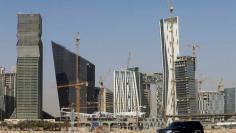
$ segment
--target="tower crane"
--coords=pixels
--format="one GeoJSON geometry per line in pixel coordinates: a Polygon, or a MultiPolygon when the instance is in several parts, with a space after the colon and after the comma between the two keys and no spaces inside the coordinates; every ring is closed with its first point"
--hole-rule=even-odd
{"type": "Polygon", "coordinates": [[[76,91],[76,104],[77,120],[77,127],[81,126],[80,125],[80,89],[81,87],[79,86],[84,85],[88,86],[88,82],[80,82],[79,79],[79,65],[80,67],[79,62],[80,62],[79,59],[80,61],[79,54],[79,49],[80,39],[79,32],[78,32],[75,40],[76,44],[75,42],[76,46],[76,55],[77,53],[75,60],[76,64],[75,62],[76,78],[76,82],[72,84],[61,85],[56,88],[61,89],[71,87],[75,87],[76,91]]]}
{"type": "Polygon", "coordinates": [[[130,64],[131,56],[131,52],[129,51],[128,57],[125,68],[128,69],[130,64]]]}
{"type": "Polygon", "coordinates": [[[192,56],[195,57],[196,57],[196,52],[197,48],[201,48],[200,47],[197,43],[193,43],[192,45],[188,44],[187,46],[191,48],[192,48],[192,56]]]}
{"type": "Polygon", "coordinates": [[[218,88],[218,92],[220,92],[224,90],[224,86],[223,79],[222,77],[218,83],[217,88],[218,88]]]}
{"type": "Polygon", "coordinates": [[[203,78],[199,78],[199,82],[198,80],[199,86],[198,92],[199,90],[199,92],[202,91],[202,86],[203,82],[204,82],[209,78],[205,77],[203,78]]]}
{"type": "Polygon", "coordinates": [[[103,105],[103,103],[102,105],[104,98],[103,100],[104,94],[104,88],[105,90],[103,80],[101,76],[100,77],[99,86],[100,84],[99,97],[100,97],[99,100],[99,108],[100,114],[101,116],[101,112],[104,111],[105,111],[103,105]]]}
{"type": "Polygon", "coordinates": [[[99,108],[101,114],[101,111],[105,111],[103,112],[107,111],[105,109],[105,105],[103,104],[105,100],[104,97],[105,94],[104,93],[105,88],[104,85],[104,81],[110,73],[111,71],[111,69],[108,69],[110,70],[106,73],[104,74],[106,75],[100,76],[99,85],[100,85],[99,96],[100,97],[99,101],[100,107],[99,105],[100,110],[99,108]]]}
{"type": "Polygon", "coordinates": [[[168,0],[168,3],[169,13],[172,14],[174,10],[174,8],[172,0],[168,0]]]}

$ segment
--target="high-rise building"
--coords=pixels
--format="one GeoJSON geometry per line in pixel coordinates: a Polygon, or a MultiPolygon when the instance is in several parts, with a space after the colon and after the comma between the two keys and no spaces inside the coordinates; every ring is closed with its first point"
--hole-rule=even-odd
{"type": "Polygon", "coordinates": [[[139,68],[135,67],[136,68],[129,68],[124,70],[114,71],[114,100],[113,104],[114,108],[114,114],[120,113],[123,112],[137,112],[135,111],[141,112],[143,111],[142,106],[145,106],[144,101],[144,95],[142,87],[141,73],[139,72],[139,68]]]}
{"type": "Polygon", "coordinates": [[[154,73],[150,74],[144,73],[142,77],[143,77],[143,81],[144,97],[144,101],[147,108],[147,115],[151,118],[157,118],[161,113],[162,95],[162,86],[163,81],[162,77],[163,77],[162,73],[154,73]]]}
{"type": "MultiPolygon", "coordinates": [[[[55,72],[56,76],[57,86],[64,85],[75,84],[76,82],[76,54],[68,50],[64,47],[54,42],[52,42],[52,47],[54,62],[55,72]]],[[[78,60],[79,60],[79,73],[78,77],[80,82],[88,82],[88,86],[86,86],[82,85],[80,91],[80,112],[83,113],[92,113],[95,111],[97,111],[97,107],[91,104],[87,104],[90,103],[95,102],[95,97],[94,99],[95,93],[95,65],[90,62],[84,58],[80,56],[78,60]]],[[[66,87],[64,88],[58,88],[58,92],[59,102],[60,108],[67,107],[71,107],[72,103],[76,105],[76,91],[75,87],[66,87]]]]}
{"type": "Polygon", "coordinates": [[[176,93],[175,74],[175,60],[176,62],[178,55],[179,57],[179,34],[178,17],[169,17],[171,18],[161,19],[160,22],[160,26],[161,46],[162,53],[163,73],[163,106],[166,115],[175,115],[177,114],[176,107],[176,93]]]}
{"type": "Polygon", "coordinates": [[[4,67],[0,67],[0,120],[3,120],[5,117],[5,99],[4,101],[5,93],[4,89],[5,91],[5,81],[4,83],[5,77],[4,79],[5,75],[4,76],[5,72],[5,68],[4,67]]]}
{"type": "Polygon", "coordinates": [[[5,72],[5,68],[4,67],[0,67],[0,74],[4,74],[5,72]]]}
{"type": "Polygon", "coordinates": [[[196,68],[195,61],[195,57],[189,56],[179,56],[181,57],[177,57],[177,59],[175,62],[176,88],[177,108],[178,114],[195,114],[197,111],[197,89],[195,83],[195,74],[196,68]]]}
{"type": "Polygon", "coordinates": [[[225,107],[224,107],[226,115],[227,114],[232,113],[236,113],[236,88],[226,88],[224,91],[225,97],[224,102],[225,100],[225,107]]]}
{"type": "Polygon", "coordinates": [[[199,91],[198,102],[198,110],[200,114],[224,114],[224,93],[222,92],[217,92],[205,91],[201,91],[200,93],[199,91]]]}
{"type": "Polygon", "coordinates": [[[40,14],[18,14],[17,35],[17,64],[16,87],[16,115],[17,119],[40,119],[42,115],[42,90],[43,79],[42,81],[43,75],[43,48],[41,39],[42,29],[42,19],[40,14]]]}
{"type": "Polygon", "coordinates": [[[98,111],[105,112],[113,113],[113,92],[110,90],[106,88],[105,88],[103,92],[102,97],[100,97],[100,87],[96,87],[96,95],[98,96],[96,96],[98,104],[97,103],[98,109],[98,111]]]}
{"type": "Polygon", "coordinates": [[[0,115],[1,120],[5,118],[10,118],[13,113],[13,112],[15,108],[15,83],[16,73],[5,73],[3,70],[0,74],[0,94],[1,100],[0,98],[0,103],[1,117],[0,115]]]}

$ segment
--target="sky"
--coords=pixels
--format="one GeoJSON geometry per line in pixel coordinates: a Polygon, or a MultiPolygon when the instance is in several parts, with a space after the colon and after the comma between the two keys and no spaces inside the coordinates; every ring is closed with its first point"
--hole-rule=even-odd
{"type": "MultiPolygon", "coordinates": [[[[0,66],[5,66],[9,72],[16,63],[16,46],[17,40],[16,36],[17,18],[17,13],[40,13],[43,20],[43,33],[42,38],[43,42],[44,84],[43,92],[44,102],[43,109],[54,115],[58,115],[57,109],[59,109],[56,90],[56,85],[54,68],[51,45],[51,40],[61,44],[71,51],[75,51],[75,37],[77,32],[80,32],[80,55],[84,57],[96,65],[96,85],[100,76],[106,77],[105,81],[105,86],[112,89],[112,71],[121,69],[125,67],[127,63],[129,52],[131,53],[130,63],[130,67],[135,66],[140,67],[141,72],[146,72],[150,73],[157,72],[162,72],[162,68],[159,20],[169,16],[168,9],[167,0],[69,0],[11,0],[0,0],[0,66]]],[[[197,51],[197,76],[201,74],[208,79],[203,83],[204,90],[215,90],[217,87],[217,83],[222,77],[224,80],[225,87],[236,87],[236,77],[236,43],[236,15],[235,0],[199,0],[195,1],[177,0],[173,0],[175,9],[173,14],[179,16],[180,48],[180,55],[191,55],[191,49],[186,45],[196,42],[201,46],[197,51]]]]}

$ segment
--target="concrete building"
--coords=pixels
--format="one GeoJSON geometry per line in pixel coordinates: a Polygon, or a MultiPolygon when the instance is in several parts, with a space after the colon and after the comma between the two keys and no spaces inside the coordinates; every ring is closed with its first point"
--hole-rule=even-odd
{"type": "Polygon", "coordinates": [[[222,92],[217,92],[201,91],[203,92],[199,92],[198,109],[200,114],[224,114],[224,93],[222,92]]]}
{"type": "Polygon", "coordinates": [[[113,113],[113,92],[110,90],[106,88],[104,89],[103,94],[101,99],[100,94],[100,87],[96,87],[96,94],[98,105],[97,103],[98,109],[98,111],[105,112],[113,113]]]}
{"type": "Polygon", "coordinates": [[[161,113],[162,95],[163,76],[162,73],[154,73],[150,74],[144,73],[142,77],[143,77],[143,82],[144,96],[144,100],[146,104],[147,108],[147,116],[149,116],[151,118],[157,118],[161,113]]]}
{"type": "Polygon", "coordinates": [[[5,93],[4,89],[5,91],[5,81],[3,80],[5,80],[4,76],[5,72],[5,68],[4,67],[0,67],[0,120],[3,120],[5,117],[5,100],[4,99],[5,93]]]}
{"type": "MultiPolygon", "coordinates": [[[[76,83],[76,54],[68,50],[64,47],[54,42],[52,42],[52,47],[54,62],[55,72],[56,76],[57,86],[64,85],[72,84],[76,83]]],[[[97,107],[87,103],[95,102],[95,97],[94,99],[95,93],[95,65],[90,62],[84,58],[80,56],[79,59],[79,75],[78,77],[80,82],[88,82],[88,86],[81,86],[80,93],[80,112],[83,113],[92,113],[95,111],[97,111],[97,107]]],[[[67,107],[71,107],[72,103],[76,104],[76,91],[75,87],[67,87],[63,88],[58,88],[58,93],[60,108],[67,107]]]]}
{"type": "Polygon", "coordinates": [[[144,93],[141,87],[142,87],[141,73],[139,72],[139,68],[135,67],[136,68],[129,68],[125,70],[114,71],[114,103],[113,101],[114,107],[114,114],[116,115],[117,113],[126,112],[137,112],[135,111],[142,112],[147,112],[141,108],[144,106],[144,93]]]}
{"type": "Polygon", "coordinates": [[[5,72],[5,68],[4,67],[0,67],[0,74],[4,74],[5,72]]]}
{"type": "Polygon", "coordinates": [[[195,57],[189,56],[179,56],[181,57],[177,57],[177,59],[175,62],[175,66],[176,84],[177,104],[177,108],[178,114],[182,115],[185,114],[193,114],[197,113],[197,89],[195,83],[195,74],[196,68],[195,61],[195,57]]]}
{"type": "Polygon", "coordinates": [[[40,14],[18,14],[17,35],[17,64],[16,87],[16,115],[17,119],[40,119],[42,115],[42,101],[43,79],[42,81],[43,75],[43,48],[41,39],[42,31],[42,19],[40,14]]]}
{"type": "Polygon", "coordinates": [[[178,55],[179,57],[179,30],[178,17],[169,17],[171,18],[161,19],[160,22],[160,29],[161,47],[162,53],[163,73],[163,107],[165,110],[166,115],[172,115],[177,114],[176,107],[176,85],[174,81],[175,81],[175,60],[176,62],[178,55]]]}
{"type": "Polygon", "coordinates": [[[226,110],[224,110],[226,114],[232,113],[236,113],[236,88],[226,88],[224,91],[225,97],[224,102],[225,100],[225,104],[224,109],[226,110]]]}

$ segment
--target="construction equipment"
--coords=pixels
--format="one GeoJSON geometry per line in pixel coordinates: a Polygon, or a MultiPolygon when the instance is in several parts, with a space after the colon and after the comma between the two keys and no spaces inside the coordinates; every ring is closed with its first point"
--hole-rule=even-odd
{"type": "Polygon", "coordinates": [[[197,48],[200,48],[200,46],[196,43],[191,44],[193,45],[187,44],[188,47],[192,48],[192,56],[195,57],[196,57],[196,52],[197,48]]]}
{"type": "Polygon", "coordinates": [[[217,86],[218,92],[220,92],[224,91],[224,87],[223,78],[221,78],[220,81],[219,81],[217,86]]]}
{"type": "Polygon", "coordinates": [[[105,99],[104,98],[104,94],[105,96],[104,91],[104,86],[102,78],[100,78],[99,85],[100,83],[99,97],[99,107],[100,115],[103,110],[104,112],[104,104],[103,103],[105,99]]]}
{"type": "Polygon", "coordinates": [[[88,82],[81,82],[79,83],[69,84],[57,86],[58,89],[61,89],[71,87],[75,87],[76,89],[76,86],[80,86],[83,85],[88,86],[88,82]]]}
{"type": "Polygon", "coordinates": [[[199,86],[198,90],[199,92],[202,91],[202,86],[203,82],[204,82],[209,78],[205,77],[203,79],[202,75],[201,78],[200,76],[198,82],[199,86]]]}
{"type": "MultiPolygon", "coordinates": [[[[76,58],[76,69],[75,67],[76,71],[76,83],[80,83],[79,80],[79,70],[80,66],[79,64],[80,62],[79,53],[80,37],[79,32],[78,32],[75,40],[76,48],[76,55],[77,53],[76,58]]],[[[77,85],[75,86],[76,90],[76,103],[77,119],[77,127],[81,126],[80,125],[79,121],[80,123],[80,85],[77,85]]]]}
{"type": "Polygon", "coordinates": [[[104,113],[106,111],[105,106],[103,103],[105,102],[105,101],[104,97],[105,99],[104,94],[105,96],[104,89],[105,91],[104,82],[105,80],[110,73],[111,71],[111,69],[108,69],[110,70],[106,73],[104,74],[106,75],[100,76],[99,83],[100,87],[99,94],[99,110],[101,114],[102,110],[104,113]]]}
{"type": "MultiPolygon", "coordinates": [[[[65,89],[69,87],[74,87],[75,88],[77,93],[80,92],[80,86],[84,85],[87,86],[88,86],[88,82],[87,81],[85,82],[79,82],[71,84],[61,85],[57,86],[58,89],[65,89]]],[[[79,113],[77,109],[77,127],[79,127],[80,115],[80,111],[79,113]]],[[[80,101],[80,97],[76,97],[76,102],[78,102],[78,98],[80,101]]],[[[76,108],[78,108],[78,103],[76,103],[76,108]]],[[[80,107],[80,102],[79,104],[79,109],[80,107]]]]}
{"type": "Polygon", "coordinates": [[[125,69],[128,69],[130,64],[131,56],[131,52],[129,50],[128,58],[126,64],[125,69]]]}
{"type": "Polygon", "coordinates": [[[172,0],[168,0],[168,3],[169,13],[172,14],[174,10],[174,8],[172,0]]]}
{"type": "Polygon", "coordinates": [[[76,54],[77,54],[75,59],[77,60],[75,62],[76,66],[75,64],[76,76],[76,83],[72,84],[63,85],[56,87],[59,88],[74,87],[75,87],[76,91],[76,104],[77,120],[77,127],[81,126],[80,125],[79,121],[80,123],[80,86],[83,85],[88,85],[88,82],[80,82],[79,79],[79,65],[80,67],[79,62],[80,62],[79,59],[80,59],[79,56],[79,49],[80,39],[79,32],[78,32],[75,40],[76,42],[76,54]]]}

